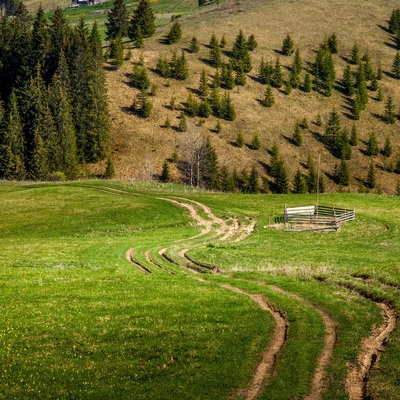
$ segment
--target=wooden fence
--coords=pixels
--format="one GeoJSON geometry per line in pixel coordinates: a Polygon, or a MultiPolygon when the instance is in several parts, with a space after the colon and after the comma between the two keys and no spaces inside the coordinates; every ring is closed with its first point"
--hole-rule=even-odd
{"type": "Polygon", "coordinates": [[[338,230],[341,224],[355,219],[355,209],[349,209],[330,207],[317,205],[313,206],[307,206],[288,208],[285,203],[284,212],[284,221],[287,226],[287,230],[295,231],[318,230],[338,230]]]}

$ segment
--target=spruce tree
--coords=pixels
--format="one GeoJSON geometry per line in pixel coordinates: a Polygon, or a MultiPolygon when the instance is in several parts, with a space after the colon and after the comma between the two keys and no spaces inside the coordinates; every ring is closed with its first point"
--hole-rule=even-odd
{"type": "Polygon", "coordinates": [[[153,105],[148,96],[148,95],[144,89],[141,89],[139,93],[137,95],[135,101],[134,106],[136,110],[142,118],[149,118],[151,115],[153,107],[153,105]]]}
{"type": "Polygon", "coordinates": [[[322,44],[321,44],[318,51],[316,56],[315,61],[312,66],[312,70],[315,77],[315,81],[314,79],[316,89],[322,92],[327,96],[331,95],[335,78],[335,68],[331,52],[322,44]]]}
{"type": "Polygon", "coordinates": [[[226,91],[221,102],[220,107],[219,113],[219,117],[229,121],[233,121],[236,117],[236,112],[229,93],[227,92],[226,91]]]}
{"type": "Polygon", "coordinates": [[[270,85],[268,85],[265,91],[264,98],[261,102],[263,106],[270,108],[271,107],[274,105],[275,101],[273,94],[272,89],[270,85]]]}
{"type": "Polygon", "coordinates": [[[259,184],[259,180],[258,173],[256,169],[255,165],[253,165],[250,172],[248,182],[248,193],[256,194],[259,193],[260,189],[259,184]]]}
{"type": "Polygon", "coordinates": [[[222,35],[222,36],[219,44],[220,48],[225,48],[227,44],[227,42],[225,34],[222,35]]]}
{"type": "Polygon", "coordinates": [[[259,68],[258,74],[258,78],[261,84],[270,84],[271,77],[272,75],[273,67],[270,62],[265,62],[263,57],[262,57],[259,68]]]}
{"type": "Polygon", "coordinates": [[[176,20],[170,29],[170,30],[167,35],[166,39],[168,44],[172,44],[176,43],[181,39],[182,35],[182,31],[181,24],[176,20]]]}
{"type": "Polygon", "coordinates": [[[365,109],[366,106],[368,102],[368,96],[366,79],[365,75],[364,64],[360,63],[357,71],[356,80],[356,94],[361,107],[361,109],[365,109]]]}
{"type": "Polygon", "coordinates": [[[243,69],[242,65],[239,65],[238,69],[236,70],[236,74],[235,81],[236,85],[240,86],[244,86],[246,83],[246,76],[243,69]]]}
{"type": "Polygon", "coordinates": [[[198,101],[194,98],[192,93],[189,93],[185,104],[185,111],[188,116],[192,116],[193,117],[199,114],[199,105],[198,101]]]}
{"type": "Polygon", "coordinates": [[[353,123],[351,131],[350,142],[351,145],[353,146],[357,146],[358,144],[358,132],[357,127],[355,123],[353,123]]]}
{"type": "Polygon", "coordinates": [[[369,138],[367,144],[367,154],[371,156],[375,156],[379,154],[379,148],[376,137],[375,132],[372,131],[369,136],[369,138]]]}
{"type": "Polygon", "coordinates": [[[306,181],[309,194],[310,193],[316,193],[317,191],[317,186],[318,178],[314,163],[311,157],[311,155],[308,155],[307,164],[307,168],[308,172],[306,176],[306,181]]]}
{"type": "Polygon", "coordinates": [[[390,157],[393,153],[393,146],[390,139],[389,134],[386,138],[384,146],[382,150],[382,154],[386,157],[390,157]]]}
{"type": "Polygon", "coordinates": [[[389,95],[385,104],[385,108],[383,116],[383,119],[386,124],[394,124],[396,120],[395,109],[395,107],[393,101],[392,96],[389,95]]]}
{"type": "Polygon", "coordinates": [[[343,73],[342,84],[342,85],[344,92],[347,96],[352,96],[355,92],[353,76],[350,65],[348,63],[343,73]]]}
{"type": "Polygon", "coordinates": [[[295,145],[300,147],[302,145],[303,141],[303,139],[300,126],[297,122],[295,125],[294,131],[292,136],[292,140],[295,145]]]}
{"type": "Polygon", "coordinates": [[[365,78],[367,81],[371,81],[375,74],[374,73],[372,65],[370,56],[368,50],[367,50],[362,57],[362,60],[361,58],[364,68],[365,78]]]}
{"type": "Polygon", "coordinates": [[[150,5],[149,0],[140,0],[138,7],[135,9],[129,25],[128,34],[131,40],[135,40],[135,36],[136,29],[134,28],[138,25],[140,26],[143,37],[145,38],[149,37],[153,35],[155,31],[155,18],[154,13],[150,5]]]}
{"type": "Polygon", "coordinates": [[[189,76],[189,70],[187,61],[184,50],[183,52],[182,50],[180,57],[175,57],[171,63],[171,77],[177,80],[186,80],[189,76]]]}
{"type": "Polygon", "coordinates": [[[303,65],[298,48],[296,50],[290,73],[290,81],[292,88],[296,88],[300,86],[300,75],[303,68],[303,65]]]}
{"type": "Polygon", "coordinates": [[[281,65],[279,57],[277,57],[275,62],[271,77],[271,85],[277,88],[280,88],[283,84],[284,80],[283,76],[282,65],[281,65]]]}
{"type": "Polygon", "coordinates": [[[209,55],[210,61],[213,66],[217,68],[221,66],[222,62],[222,56],[221,49],[220,47],[217,39],[215,33],[213,33],[210,40],[209,45],[210,50],[209,55]]]}
{"type": "Polygon", "coordinates": [[[104,175],[106,179],[111,179],[114,177],[115,173],[114,164],[112,159],[110,155],[107,159],[107,161],[105,173],[104,175]]]}
{"type": "Polygon", "coordinates": [[[368,170],[367,176],[365,182],[365,186],[370,189],[374,189],[376,186],[376,175],[374,162],[371,160],[368,170]]]}
{"type": "Polygon", "coordinates": [[[208,99],[204,99],[199,105],[198,114],[198,116],[203,118],[207,118],[211,115],[213,110],[212,109],[211,105],[209,103],[208,99]]]}
{"type": "Polygon", "coordinates": [[[49,174],[48,161],[48,155],[47,150],[43,141],[37,129],[36,130],[34,136],[33,155],[31,163],[30,172],[29,170],[30,176],[33,180],[46,180],[49,174]]]}
{"type": "Polygon", "coordinates": [[[186,132],[187,130],[187,125],[186,116],[184,112],[181,112],[179,119],[180,119],[179,124],[179,131],[182,132],[186,132]]]}
{"type": "Polygon", "coordinates": [[[149,88],[150,86],[150,80],[148,76],[147,70],[143,67],[137,64],[135,64],[133,68],[132,79],[132,85],[136,88],[140,90],[145,90],[149,88]]]}
{"type": "Polygon", "coordinates": [[[393,60],[392,68],[392,72],[394,76],[396,79],[400,79],[400,51],[397,51],[393,60]]]}
{"type": "Polygon", "coordinates": [[[355,43],[352,48],[351,51],[350,60],[351,64],[356,65],[358,65],[360,62],[361,57],[360,55],[360,51],[359,47],[357,43],[355,43]]]}
{"type": "Polygon", "coordinates": [[[289,185],[289,181],[287,171],[283,160],[280,160],[277,167],[277,172],[276,176],[275,181],[276,192],[285,194],[290,192],[289,185]]]}
{"type": "Polygon", "coordinates": [[[129,17],[126,5],[125,0],[113,0],[112,6],[107,15],[107,21],[105,22],[106,30],[106,40],[111,40],[115,39],[118,35],[122,38],[127,36],[128,32],[129,24],[129,17]]]}
{"type": "Polygon", "coordinates": [[[236,146],[240,148],[244,146],[244,139],[243,135],[241,131],[240,130],[237,134],[236,140],[235,145],[236,143],[236,146]]]}
{"type": "Polygon", "coordinates": [[[124,61],[124,48],[121,36],[117,35],[111,42],[110,47],[110,58],[114,59],[114,63],[118,68],[121,67],[124,61]]]}
{"type": "Polygon", "coordinates": [[[156,67],[156,72],[162,77],[166,78],[170,78],[172,74],[172,69],[171,64],[167,59],[160,56],[157,62],[156,67]]]}
{"type": "Polygon", "coordinates": [[[313,87],[313,81],[310,73],[308,72],[307,72],[304,79],[303,86],[303,90],[308,93],[312,91],[313,87]]]}
{"type": "Polygon", "coordinates": [[[219,173],[218,158],[215,149],[212,144],[210,137],[207,137],[206,141],[204,145],[203,156],[202,174],[201,179],[202,183],[206,188],[211,189],[219,189],[220,185],[219,178],[219,173]]]}
{"type": "Polygon", "coordinates": [[[131,38],[133,45],[137,48],[143,48],[144,46],[144,39],[141,26],[139,25],[135,25],[135,26],[131,28],[131,38]]]}
{"type": "Polygon", "coordinates": [[[303,175],[304,174],[301,174],[300,170],[297,170],[293,180],[293,192],[296,194],[302,194],[307,193],[307,186],[306,181],[303,175]]]}
{"type": "Polygon", "coordinates": [[[333,110],[330,114],[325,128],[325,139],[326,143],[330,146],[334,145],[334,144],[338,137],[341,131],[341,124],[339,115],[337,111],[333,110]]]}
{"type": "Polygon", "coordinates": [[[261,147],[261,141],[259,137],[258,132],[255,132],[253,136],[253,139],[251,143],[250,147],[255,150],[259,150],[261,147]]]}
{"type": "Polygon", "coordinates": [[[282,43],[282,46],[281,51],[283,55],[288,56],[294,53],[294,42],[290,35],[288,34],[287,34],[282,43]]]}
{"type": "Polygon", "coordinates": [[[252,64],[248,46],[247,41],[242,30],[240,30],[237,36],[231,52],[231,61],[233,69],[237,70],[240,64],[246,73],[250,72],[252,68],[252,64]]]}
{"type": "Polygon", "coordinates": [[[393,9],[390,17],[388,26],[390,33],[394,34],[395,33],[400,29],[400,8],[396,8],[398,9],[393,9]]]}
{"type": "Polygon", "coordinates": [[[254,51],[258,44],[256,40],[254,35],[252,34],[251,34],[248,39],[247,42],[247,46],[249,50],[250,51],[254,51]]]}
{"type": "Polygon", "coordinates": [[[189,48],[190,53],[198,53],[199,49],[200,49],[197,37],[195,36],[193,36],[190,43],[189,48]]]}
{"type": "Polygon", "coordinates": [[[160,177],[160,181],[165,183],[170,181],[169,163],[168,162],[166,159],[163,163],[162,168],[161,176],[160,177]]]}
{"type": "Polygon", "coordinates": [[[342,159],[339,166],[336,166],[337,173],[336,174],[336,179],[337,183],[341,186],[349,186],[350,182],[350,171],[346,160],[342,159]]]}
{"type": "Polygon", "coordinates": [[[328,37],[327,41],[327,45],[329,49],[332,54],[337,54],[338,52],[338,47],[337,38],[334,32],[328,37]]]}
{"type": "Polygon", "coordinates": [[[41,5],[40,5],[37,12],[36,17],[33,23],[32,32],[32,43],[31,41],[32,48],[31,53],[32,57],[31,66],[35,68],[39,65],[44,67],[50,50],[50,41],[49,26],[46,18],[45,13],[41,5]]]}
{"type": "Polygon", "coordinates": [[[207,98],[209,96],[210,88],[209,90],[208,78],[205,69],[203,68],[201,76],[200,75],[199,87],[198,91],[200,95],[203,99],[207,98]]]}

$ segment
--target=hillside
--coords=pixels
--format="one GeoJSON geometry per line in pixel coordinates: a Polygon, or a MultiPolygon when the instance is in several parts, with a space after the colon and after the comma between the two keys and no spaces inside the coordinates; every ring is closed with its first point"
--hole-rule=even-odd
{"type": "MultiPolygon", "coordinates": [[[[154,37],[147,39],[143,50],[132,49],[132,59],[116,71],[111,63],[107,67],[110,111],[112,116],[112,150],[118,179],[148,179],[160,175],[162,162],[175,152],[180,156],[191,132],[200,131],[210,136],[217,153],[220,166],[226,164],[230,170],[256,167],[261,177],[273,180],[268,174],[271,147],[274,143],[278,144],[291,180],[298,168],[305,173],[304,165],[309,153],[316,164],[321,154],[321,167],[328,191],[338,190],[339,186],[331,179],[334,167],[339,161],[321,141],[327,119],[332,110],[339,112],[342,126],[350,131],[353,124],[346,98],[340,90],[340,81],[353,45],[357,43],[363,55],[368,50],[374,70],[381,63],[383,78],[379,83],[384,95],[384,102],[376,101],[377,93],[369,90],[369,102],[357,124],[359,143],[353,150],[349,166],[351,174],[351,184],[342,190],[359,191],[360,181],[364,182],[372,159],[376,167],[377,191],[394,195],[399,175],[386,170],[390,163],[395,165],[400,155],[400,146],[397,139],[399,121],[392,125],[384,124],[381,119],[387,97],[392,95],[397,111],[400,98],[400,82],[392,77],[390,73],[396,49],[387,28],[388,20],[393,9],[398,6],[396,1],[365,2],[361,0],[325,2],[320,0],[284,1],[228,1],[206,12],[201,12],[181,21],[183,32],[182,39],[175,45],[165,45],[162,40],[172,24],[159,28],[154,37]],[[222,133],[213,132],[218,120],[212,115],[199,127],[199,118],[188,118],[188,133],[177,132],[179,110],[172,111],[167,107],[173,95],[178,105],[185,102],[190,91],[196,96],[201,70],[205,68],[210,79],[216,71],[208,62],[210,37],[214,32],[219,40],[225,34],[227,41],[226,51],[230,51],[240,28],[246,36],[254,34],[259,46],[251,53],[253,68],[247,76],[246,85],[229,91],[238,116],[234,122],[222,121],[222,133]],[[286,76],[294,57],[280,55],[283,40],[288,33],[292,37],[307,69],[314,60],[319,44],[334,32],[338,40],[338,54],[333,55],[336,69],[335,90],[330,98],[314,91],[309,93],[294,88],[288,96],[283,88],[273,90],[276,104],[269,109],[259,104],[266,87],[257,81],[258,68],[262,57],[273,62],[279,56],[286,76]],[[157,85],[157,93],[152,99],[154,107],[150,118],[143,119],[132,113],[130,108],[138,91],[130,84],[133,65],[142,53],[152,84],[157,85]],[[200,51],[196,54],[186,53],[189,65],[190,77],[183,82],[170,79],[169,83],[154,72],[160,54],[170,59],[174,50],[187,49],[194,34],[200,42],[200,51]],[[389,136],[395,150],[389,160],[380,155],[371,158],[365,154],[367,140],[371,132],[376,132],[380,149],[384,146],[385,138],[389,136]],[[303,144],[300,148],[290,143],[295,123],[307,117],[309,128],[303,131],[303,144]],[[238,148],[233,145],[240,130],[244,134],[245,143],[250,143],[256,131],[263,144],[259,150],[252,150],[248,147],[238,148]],[[162,127],[168,116],[173,126],[169,129],[162,127]],[[318,113],[324,124],[320,127],[315,124],[318,113]]],[[[173,179],[180,180],[179,172],[172,166],[173,179]]],[[[196,3],[189,0],[185,3],[196,3]]]]}

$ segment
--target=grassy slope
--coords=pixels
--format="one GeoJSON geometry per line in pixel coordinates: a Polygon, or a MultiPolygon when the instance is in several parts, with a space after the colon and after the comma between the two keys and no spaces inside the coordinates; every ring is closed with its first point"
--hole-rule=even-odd
{"type": "MultiPolygon", "coordinates": [[[[283,202],[293,205],[313,202],[313,196],[247,196],[198,193],[171,186],[124,183],[113,185],[129,191],[130,195],[102,191],[103,182],[86,184],[17,186],[1,184],[0,201],[3,208],[0,239],[1,293],[3,316],[0,327],[0,357],[2,361],[0,392],[2,397],[47,398],[57,397],[102,398],[160,398],[205,399],[226,398],[236,388],[246,386],[260,350],[266,343],[272,328],[270,315],[261,311],[245,297],[226,290],[217,285],[228,282],[254,293],[263,293],[278,307],[287,312],[291,326],[288,341],[277,367],[278,374],[266,383],[265,398],[290,399],[301,397],[308,393],[317,354],[322,344],[322,326],[319,317],[309,308],[271,290],[269,285],[276,285],[307,298],[329,312],[338,324],[338,342],[328,372],[329,387],[324,398],[335,399],[346,398],[344,380],[348,366],[356,360],[360,340],[369,334],[372,326],[380,323],[379,309],[371,302],[332,283],[321,283],[312,279],[314,275],[353,282],[400,307],[397,290],[379,284],[376,279],[400,284],[398,264],[399,219],[396,198],[341,194],[323,196],[320,203],[357,207],[357,220],[344,226],[339,233],[314,234],[308,233],[291,234],[265,227],[269,216],[281,215],[283,202]],[[129,247],[145,249],[165,247],[177,239],[194,235],[198,230],[187,225],[189,221],[180,208],[159,200],[159,196],[183,196],[207,203],[219,216],[250,215],[258,220],[256,232],[243,243],[222,246],[215,241],[189,253],[197,259],[219,265],[229,272],[229,276],[208,276],[209,286],[193,280],[183,271],[172,276],[158,270],[147,276],[126,262],[124,255],[129,247]],[[351,277],[352,273],[365,274],[375,279],[365,283],[351,277]]],[[[399,399],[395,381],[399,371],[399,331],[397,327],[380,362],[380,368],[373,371],[370,389],[376,398],[399,399]]]]}
{"type": "MultiPolygon", "coordinates": [[[[325,36],[335,32],[339,43],[339,54],[334,57],[337,71],[337,80],[341,79],[346,57],[350,54],[351,47],[357,42],[362,52],[369,51],[374,68],[380,60],[385,73],[381,85],[385,96],[392,95],[397,105],[399,101],[399,82],[388,76],[395,52],[391,44],[391,40],[385,28],[392,9],[398,5],[395,1],[364,2],[359,0],[327,2],[316,0],[302,0],[294,3],[287,1],[272,1],[266,2],[245,0],[241,2],[227,1],[222,8],[199,14],[183,22],[183,38],[179,44],[171,46],[160,44],[168,25],[147,42],[143,53],[146,67],[153,70],[160,54],[170,58],[173,51],[187,48],[192,36],[196,35],[202,45],[199,54],[188,54],[191,76],[184,83],[171,80],[171,87],[166,87],[166,80],[150,72],[152,82],[157,85],[157,96],[153,99],[154,113],[147,121],[142,120],[128,112],[137,92],[129,84],[132,62],[126,63],[120,70],[107,73],[110,93],[110,106],[113,117],[113,147],[118,176],[125,178],[148,179],[149,174],[160,174],[162,161],[175,151],[182,152],[188,134],[182,134],[172,129],[161,128],[164,122],[169,117],[173,127],[177,127],[179,111],[170,111],[167,106],[174,95],[178,103],[185,101],[189,91],[197,89],[201,71],[204,67],[211,78],[215,71],[203,61],[209,57],[207,45],[213,32],[220,38],[224,33],[227,38],[229,51],[240,28],[248,35],[254,33],[259,45],[253,53],[253,70],[249,73],[246,87],[232,89],[231,95],[237,111],[237,119],[233,123],[222,121],[223,131],[219,136],[212,132],[217,120],[211,116],[201,128],[195,119],[189,120],[189,131],[201,131],[212,136],[221,164],[225,163],[231,168],[249,168],[255,163],[261,174],[265,176],[265,166],[269,164],[268,151],[274,142],[278,143],[285,158],[292,177],[299,166],[302,171],[309,152],[317,163],[319,153],[329,190],[337,190],[329,176],[337,161],[318,139],[324,130],[314,124],[317,114],[321,114],[324,122],[333,108],[341,113],[343,127],[350,129],[353,121],[349,118],[345,100],[337,90],[330,99],[314,92],[309,94],[294,89],[290,96],[274,89],[276,104],[272,109],[264,109],[257,101],[263,96],[264,87],[254,80],[262,55],[267,60],[275,60],[285,35],[290,32],[306,65],[314,61],[316,49],[325,36]],[[310,128],[303,133],[304,145],[298,148],[289,143],[295,122],[305,117],[310,121],[310,128]],[[243,132],[246,143],[250,143],[256,130],[262,141],[262,148],[257,152],[246,147],[239,149],[232,145],[239,131],[243,132]]],[[[354,149],[350,166],[352,173],[351,190],[356,191],[360,181],[365,179],[370,158],[365,155],[366,141],[371,131],[376,131],[381,148],[388,134],[396,150],[390,161],[396,162],[400,154],[396,133],[399,128],[399,121],[394,125],[386,125],[376,117],[383,113],[384,104],[376,101],[376,93],[370,92],[369,105],[357,124],[360,138],[359,145],[354,149]]],[[[394,193],[398,175],[382,170],[388,161],[379,156],[374,158],[377,168],[378,183],[385,193],[394,193]]],[[[281,57],[281,62],[286,67],[290,66],[293,57],[281,57]]],[[[133,50],[133,62],[139,59],[140,51],[133,50]]]]}

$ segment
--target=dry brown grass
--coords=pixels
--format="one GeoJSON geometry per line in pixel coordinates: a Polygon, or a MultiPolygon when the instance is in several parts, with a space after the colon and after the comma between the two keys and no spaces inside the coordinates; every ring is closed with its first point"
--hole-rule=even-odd
{"type": "MultiPolygon", "coordinates": [[[[198,127],[198,118],[188,120],[190,130],[197,129],[211,135],[221,163],[240,170],[244,167],[250,168],[255,162],[261,174],[265,175],[264,165],[269,163],[270,157],[268,151],[274,142],[278,143],[292,177],[298,168],[302,169],[309,152],[316,161],[320,153],[323,172],[330,174],[337,160],[330,153],[315,137],[314,133],[324,131],[313,123],[319,113],[324,121],[333,108],[342,113],[342,124],[350,129],[353,122],[347,115],[343,96],[336,90],[330,99],[316,93],[307,94],[295,88],[290,96],[274,89],[276,104],[270,109],[262,107],[257,101],[262,97],[265,87],[252,78],[256,76],[261,57],[274,61],[286,33],[290,34],[299,50],[304,62],[313,62],[319,43],[334,31],[338,38],[339,54],[335,56],[337,79],[341,78],[345,60],[356,41],[362,51],[368,50],[374,65],[380,61],[384,72],[390,71],[395,50],[386,43],[391,42],[389,34],[385,30],[391,11],[399,5],[395,0],[364,1],[360,0],[300,0],[295,2],[287,0],[262,1],[258,0],[229,0],[218,10],[197,15],[183,22],[183,39],[176,45],[170,46],[159,43],[166,31],[159,31],[156,36],[148,40],[143,51],[146,67],[154,68],[160,53],[170,58],[173,51],[188,47],[191,37],[195,34],[202,45],[199,54],[187,54],[190,68],[190,78],[184,82],[170,81],[172,86],[166,87],[166,80],[150,72],[151,81],[159,87],[154,99],[154,112],[148,120],[144,120],[130,113],[127,109],[132,103],[137,90],[129,86],[129,74],[132,70],[132,62],[126,62],[119,71],[112,70],[107,73],[112,120],[113,150],[118,178],[146,179],[152,174],[160,173],[163,160],[183,147],[186,134],[173,130],[178,124],[179,110],[173,111],[165,107],[173,94],[179,102],[184,102],[190,89],[197,89],[201,71],[204,67],[211,78],[215,70],[202,61],[208,58],[209,50],[206,46],[213,32],[220,38],[224,33],[228,41],[227,50],[231,48],[239,29],[243,29],[246,35],[255,34],[259,47],[252,53],[253,69],[248,75],[246,87],[232,89],[231,94],[237,113],[237,119],[233,122],[222,121],[223,130],[220,136],[213,132],[217,119],[209,117],[202,127],[198,127]],[[305,117],[310,121],[310,127],[304,134],[304,145],[299,148],[289,143],[295,122],[305,117]],[[257,151],[231,146],[239,130],[243,132],[246,142],[250,142],[256,130],[259,134],[263,148],[257,151]],[[167,116],[171,119],[172,129],[161,128],[167,116]]],[[[397,139],[400,123],[386,125],[375,116],[383,113],[384,104],[374,100],[376,93],[371,93],[370,101],[357,124],[361,140],[349,163],[352,173],[351,190],[356,191],[360,180],[364,180],[370,160],[363,152],[369,134],[373,129],[378,137],[379,145],[383,146],[386,135],[390,136],[395,149],[392,159],[396,162],[400,155],[400,146],[397,139]]],[[[394,193],[398,175],[383,171],[384,158],[376,157],[377,179],[382,191],[390,194],[394,193]]],[[[400,101],[400,82],[384,74],[381,84],[385,96],[392,95],[398,108],[400,101]]],[[[293,57],[280,56],[283,66],[290,66],[293,57]]],[[[338,189],[327,176],[327,189],[331,191],[338,189]]],[[[133,49],[133,61],[138,61],[140,52],[133,49]]]]}

